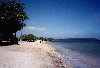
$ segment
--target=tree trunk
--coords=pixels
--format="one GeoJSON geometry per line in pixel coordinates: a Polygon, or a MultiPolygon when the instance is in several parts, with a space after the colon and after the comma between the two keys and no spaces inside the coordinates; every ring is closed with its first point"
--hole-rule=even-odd
{"type": "Polygon", "coordinates": [[[16,31],[15,33],[15,38],[16,36],[16,31]]]}

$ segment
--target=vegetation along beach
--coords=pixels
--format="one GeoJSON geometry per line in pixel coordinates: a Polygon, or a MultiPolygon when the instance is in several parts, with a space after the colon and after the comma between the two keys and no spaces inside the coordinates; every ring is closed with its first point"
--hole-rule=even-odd
{"type": "Polygon", "coordinates": [[[100,68],[100,19],[100,0],[0,0],[0,68],[100,68]]]}

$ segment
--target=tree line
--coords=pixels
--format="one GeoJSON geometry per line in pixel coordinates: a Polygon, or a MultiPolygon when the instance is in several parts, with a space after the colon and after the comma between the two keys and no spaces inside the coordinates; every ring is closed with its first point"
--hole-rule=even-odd
{"type": "Polygon", "coordinates": [[[23,35],[20,37],[22,41],[33,42],[35,42],[37,40],[48,41],[52,41],[53,39],[54,38],[50,38],[38,37],[31,34],[25,35],[27,34],[23,35]]]}

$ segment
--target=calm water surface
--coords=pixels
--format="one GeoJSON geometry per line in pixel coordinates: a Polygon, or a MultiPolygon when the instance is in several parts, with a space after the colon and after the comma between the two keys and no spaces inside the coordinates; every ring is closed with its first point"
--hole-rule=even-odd
{"type": "Polygon", "coordinates": [[[100,61],[100,42],[50,42],[53,46],[54,47],[56,48],[56,51],[60,53],[61,55],[62,53],[62,56],[72,64],[73,64],[74,68],[100,68],[100,63],[99,65],[100,61]]]}

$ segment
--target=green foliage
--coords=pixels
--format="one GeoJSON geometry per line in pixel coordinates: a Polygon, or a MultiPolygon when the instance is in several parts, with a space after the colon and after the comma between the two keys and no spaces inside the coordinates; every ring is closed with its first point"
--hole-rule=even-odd
{"type": "MultiPolygon", "coordinates": [[[[10,38],[10,42],[12,42],[16,41],[16,37],[12,37],[13,36],[13,33],[15,33],[19,30],[20,30],[26,25],[24,21],[27,19],[28,19],[28,17],[25,11],[25,8],[23,3],[9,0],[1,0],[3,1],[0,0],[0,33],[3,33],[3,37],[1,36],[3,38],[8,41],[9,41],[10,38]]],[[[15,36],[16,36],[16,34],[14,35],[15,36]]],[[[3,40],[2,38],[1,40],[3,40]]]]}
{"type": "Polygon", "coordinates": [[[4,33],[13,33],[17,32],[17,31],[22,29],[25,25],[24,21],[27,19],[28,19],[28,17],[26,13],[25,12],[25,8],[23,3],[19,3],[14,1],[0,1],[0,31],[4,33]]]}
{"type": "Polygon", "coordinates": [[[36,41],[38,38],[35,36],[31,34],[25,35],[27,34],[23,35],[22,34],[21,39],[24,41],[36,41]]]}
{"type": "Polygon", "coordinates": [[[44,38],[43,37],[39,37],[39,40],[43,40],[44,38]]]}
{"type": "Polygon", "coordinates": [[[25,35],[27,34],[23,35],[20,37],[23,41],[34,41],[38,40],[47,41],[52,41],[54,39],[52,38],[47,38],[41,37],[37,37],[31,34],[25,35]]]}

